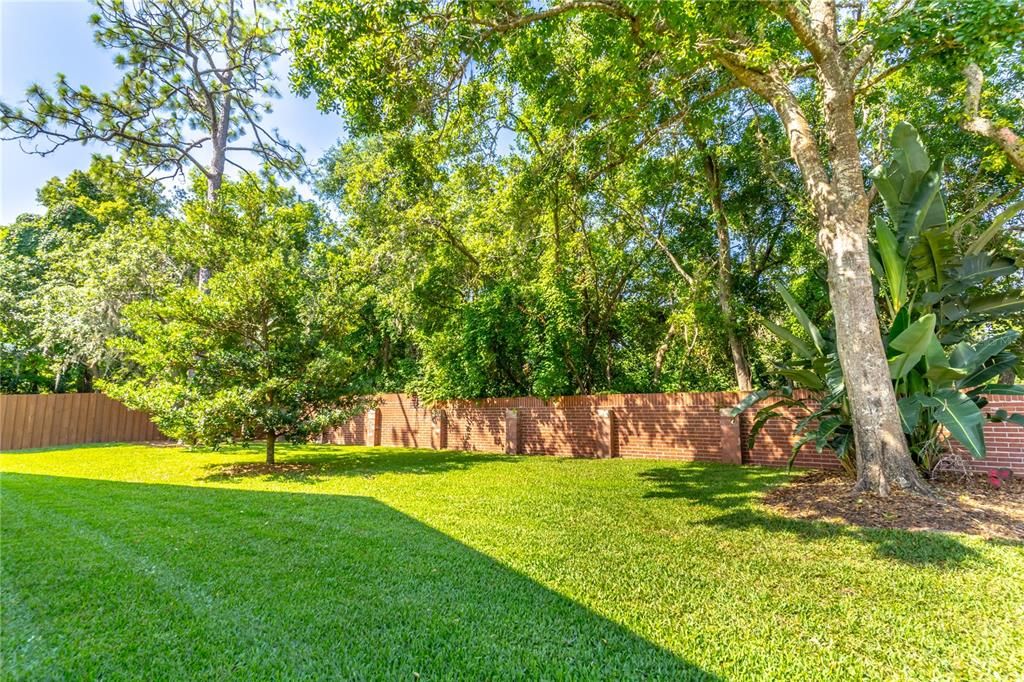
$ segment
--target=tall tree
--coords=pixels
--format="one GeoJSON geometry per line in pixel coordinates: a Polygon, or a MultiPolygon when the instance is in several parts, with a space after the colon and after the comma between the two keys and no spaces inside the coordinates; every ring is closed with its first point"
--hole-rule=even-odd
{"type": "Polygon", "coordinates": [[[856,98],[889,75],[921,58],[943,26],[949,24],[938,49],[945,52],[987,49],[1019,31],[1022,22],[1014,2],[997,2],[981,13],[970,3],[858,3],[840,8],[834,0],[812,0],[806,5],[779,1],[656,3],[604,0],[581,2],[572,0],[538,5],[529,2],[389,3],[369,7],[354,3],[301,3],[292,40],[296,53],[293,76],[301,92],[316,91],[323,109],[344,108],[355,130],[414,119],[430,127],[447,118],[434,113],[481,91],[463,83],[484,80],[518,83],[526,97],[585,92],[563,107],[584,132],[609,126],[620,130],[620,137],[641,144],[659,132],[683,124],[702,103],[734,87],[747,88],[771,104],[784,127],[818,223],[818,244],[828,264],[830,297],[836,320],[839,356],[849,390],[858,450],[858,489],[886,494],[893,488],[925,491],[904,442],[872,297],[867,238],[868,205],[856,117],[856,98]],[[590,52],[590,66],[574,62],[584,75],[576,80],[558,70],[573,48],[590,52]],[[933,28],[932,35],[908,29],[919,23],[933,28]]]}
{"type": "MultiPolygon", "coordinates": [[[[241,168],[239,153],[246,153],[284,173],[301,166],[301,150],[289,144],[276,130],[268,130],[261,121],[270,108],[269,101],[277,96],[271,64],[282,52],[284,30],[277,20],[282,8],[279,0],[262,0],[247,12],[239,0],[211,3],[204,0],[95,0],[96,12],[90,17],[97,45],[115,52],[114,63],[123,73],[119,85],[110,92],[97,92],[85,85],[75,86],[59,73],[52,92],[33,84],[20,107],[0,101],[0,128],[3,140],[21,139],[25,150],[44,156],[69,143],[95,142],[122,153],[125,162],[153,177],[175,177],[188,167],[198,170],[206,180],[207,202],[212,205],[229,164],[241,168]]],[[[198,272],[198,286],[203,289],[211,273],[205,264],[198,272]]]]}
{"type": "Polygon", "coordinates": [[[726,335],[739,389],[745,391],[752,390],[753,386],[751,372],[742,341],[738,332],[733,307],[734,292],[731,243],[729,219],[724,206],[722,184],[717,156],[704,140],[695,136],[694,141],[701,157],[701,163],[706,181],[707,191],[713,210],[718,249],[717,267],[718,277],[718,301],[726,327],[726,335]]]}

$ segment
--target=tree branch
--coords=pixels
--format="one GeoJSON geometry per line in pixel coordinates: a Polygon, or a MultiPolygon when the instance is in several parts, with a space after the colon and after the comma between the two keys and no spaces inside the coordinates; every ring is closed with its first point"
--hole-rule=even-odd
{"type": "Polygon", "coordinates": [[[961,121],[961,126],[965,131],[977,134],[990,140],[1005,154],[1012,165],[1019,171],[1024,172],[1024,141],[1012,130],[1005,126],[997,126],[991,119],[980,115],[980,102],[984,76],[980,67],[972,62],[965,67],[963,71],[967,84],[964,105],[964,115],[961,121]]]}

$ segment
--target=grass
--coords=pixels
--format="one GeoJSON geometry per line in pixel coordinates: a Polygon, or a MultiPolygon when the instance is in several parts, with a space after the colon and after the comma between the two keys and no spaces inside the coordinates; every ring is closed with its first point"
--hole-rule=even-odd
{"type": "Polygon", "coordinates": [[[779,470],[632,460],[584,460],[321,446],[280,448],[281,469],[271,472],[260,466],[260,449],[192,452],[166,447],[106,446],[1,454],[2,672],[8,679],[223,679],[822,679],[1021,678],[1024,674],[1024,546],[953,535],[866,530],[780,518],[758,506],[759,493],[788,477],[779,470]]]}

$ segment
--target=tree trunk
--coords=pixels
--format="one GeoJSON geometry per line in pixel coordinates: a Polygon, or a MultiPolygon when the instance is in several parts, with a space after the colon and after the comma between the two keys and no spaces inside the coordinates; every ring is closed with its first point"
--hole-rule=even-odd
{"type": "Polygon", "coordinates": [[[656,388],[659,384],[666,355],[673,339],[676,334],[676,324],[672,322],[669,326],[663,341],[656,350],[654,361],[653,383],[656,388]]]}
{"type": "MultiPolygon", "coordinates": [[[[213,209],[219,191],[222,185],[226,162],[229,127],[231,119],[231,110],[232,104],[230,94],[225,94],[222,103],[219,121],[212,135],[213,151],[209,169],[206,174],[207,180],[206,206],[208,211],[213,209]]],[[[208,262],[200,266],[197,279],[197,285],[201,293],[207,293],[211,272],[208,262]]],[[[210,225],[206,225],[208,231],[210,229],[210,225]]]]}
{"type": "MultiPolygon", "coordinates": [[[[837,349],[850,404],[856,448],[858,478],[855,490],[887,496],[893,488],[925,494],[931,494],[911,458],[903,430],[880,331],[870,270],[868,233],[869,213],[854,112],[854,83],[837,47],[829,58],[823,59],[819,67],[824,109],[825,132],[829,142],[832,176],[828,194],[819,190],[816,211],[820,228],[819,241],[828,263],[829,294],[836,327],[837,349]]],[[[828,21],[830,36],[826,44],[834,46],[835,8],[831,1],[817,4],[819,14],[812,21],[828,21]]]]}
{"type": "Polygon", "coordinates": [[[80,393],[89,393],[93,392],[93,372],[88,364],[82,363],[82,371],[77,380],[76,391],[80,393]]]}
{"type": "MultiPolygon", "coordinates": [[[[217,169],[219,161],[219,171],[207,177],[207,189],[206,200],[207,210],[211,211],[216,201],[217,195],[222,184],[224,163],[223,156],[224,152],[216,153],[215,151],[213,168],[217,169]]],[[[197,282],[197,286],[201,294],[208,293],[209,289],[208,284],[211,274],[211,270],[208,264],[204,264],[199,267],[197,282]]],[[[205,228],[208,232],[212,229],[208,223],[205,228]]]]}
{"type": "Polygon", "coordinates": [[[271,433],[266,436],[266,464],[272,466],[275,464],[275,449],[277,434],[275,433],[271,433]]]}
{"type": "Polygon", "coordinates": [[[879,329],[867,250],[867,210],[859,211],[850,209],[833,214],[830,222],[834,223],[825,240],[828,244],[827,250],[829,293],[835,321],[838,353],[849,398],[856,447],[857,491],[888,495],[894,488],[927,494],[928,490],[910,457],[900,419],[879,329]]]}
{"type": "Polygon", "coordinates": [[[719,171],[716,159],[712,153],[708,152],[704,141],[696,138],[696,146],[704,152],[703,164],[715,220],[718,249],[718,301],[725,325],[729,349],[734,368],[738,388],[743,391],[749,391],[753,389],[751,373],[742,341],[738,334],[732,308],[733,290],[733,283],[731,267],[731,245],[728,218],[724,208],[719,171]]]}

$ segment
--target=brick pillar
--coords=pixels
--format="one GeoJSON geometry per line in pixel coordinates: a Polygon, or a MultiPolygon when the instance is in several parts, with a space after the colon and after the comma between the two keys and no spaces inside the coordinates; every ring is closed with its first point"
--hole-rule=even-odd
{"type": "Polygon", "coordinates": [[[505,409],[505,454],[517,454],[520,452],[519,445],[519,427],[518,410],[513,408],[505,409]]]}
{"type": "Polygon", "coordinates": [[[367,445],[372,446],[380,446],[381,442],[382,422],[380,408],[373,408],[367,411],[365,419],[366,425],[366,429],[365,440],[367,445]]]}
{"type": "Polygon", "coordinates": [[[447,449],[448,421],[446,411],[438,409],[439,410],[432,410],[432,425],[431,444],[434,449],[447,449]]]}
{"type": "Polygon", "coordinates": [[[598,449],[596,456],[601,458],[618,457],[618,443],[616,417],[614,411],[610,409],[599,409],[597,412],[598,431],[597,435],[598,449]]]}
{"type": "Polygon", "coordinates": [[[741,433],[739,417],[734,418],[729,416],[730,408],[720,408],[719,413],[721,436],[719,451],[719,460],[724,463],[737,464],[742,464],[741,433]]]}

